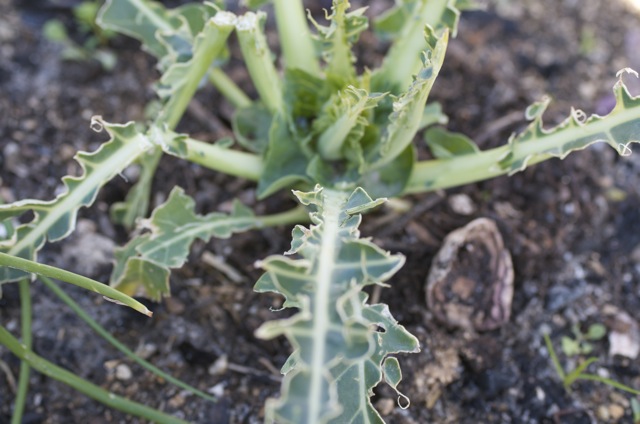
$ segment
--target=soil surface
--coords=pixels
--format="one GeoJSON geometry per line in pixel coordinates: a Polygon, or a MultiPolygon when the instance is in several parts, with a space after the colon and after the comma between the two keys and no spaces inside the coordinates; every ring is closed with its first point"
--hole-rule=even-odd
{"type": "MultiPolygon", "coordinates": [[[[544,344],[543,333],[549,333],[564,368],[571,369],[587,356],[599,358],[588,371],[640,389],[640,365],[632,350],[637,347],[640,315],[640,164],[637,154],[620,158],[607,146],[596,146],[561,160],[551,160],[516,175],[431,194],[411,196],[409,213],[399,214],[386,207],[364,218],[363,232],[383,248],[406,255],[406,266],[391,280],[391,287],[374,293],[421,342],[421,353],[400,356],[404,377],[399,389],[413,401],[408,410],[397,407],[395,393],[383,385],[376,389],[374,401],[388,423],[633,423],[630,395],[597,382],[578,381],[570,393],[562,387],[544,344]],[[480,216],[495,219],[514,264],[514,297],[509,321],[498,329],[483,332],[446,328],[427,307],[424,288],[430,264],[447,234],[480,216]],[[598,322],[607,326],[607,336],[594,342],[590,355],[569,356],[561,350],[561,339],[598,322]]],[[[196,423],[262,423],[264,400],[279,393],[279,369],[291,351],[285,340],[259,341],[253,332],[262,323],[278,316],[268,308],[278,305],[278,297],[253,293],[252,286],[260,274],[253,262],[289,250],[290,228],[275,228],[193,245],[188,265],[172,274],[172,297],[155,305],[153,320],[72,287],[64,288],[99,322],[131,348],[170,374],[221,398],[216,404],[204,401],[160,380],[131,362],[97,336],[41,283],[34,281],[34,349],[38,354],[114,392],[196,423]],[[238,274],[234,280],[201,258],[215,253],[238,274]]],[[[562,121],[573,106],[589,113],[606,113],[613,107],[611,89],[621,67],[640,67],[640,14],[621,0],[602,1],[552,0],[493,0],[483,10],[465,13],[431,97],[441,102],[450,119],[449,128],[471,135],[483,149],[499,145],[526,125],[522,111],[547,92],[555,99],[545,115],[548,126],[562,121]]],[[[79,172],[72,156],[78,150],[94,151],[105,139],[88,128],[91,115],[101,115],[109,122],[143,121],[145,104],[153,98],[154,61],[123,36],[109,43],[118,58],[117,68],[107,73],[96,61],[72,62],[61,60],[61,47],[42,37],[43,22],[54,17],[61,19],[75,36],[70,9],[75,0],[41,2],[0,0],[0,198],[4,203],[26,198],[49,199],[61,188],[61,176],[79,172]]],[[[109,205],[123,199],[132,182],[117,178],[106,186],[93,206],[80,211],[78,229],[68,240],[46,246],[39,260],[107,282],[115,246],[127,243],[127,231],[109,222],[109,205]]],[[[166,156],[162,161],[154,185],[153,206],[160,204],[176,184],[196,199],[199,213],[222,209],[235,196],[261,213],[285,210],[292,204],[285,192],[257,203],[254,186],[166,156]]],[[[132,423],[140,421],[111,410],[64,385],[33,372],[24,423],[132,423]]],[[[178,129],[212,141],[227,133],[231,108],[210,86],[199,93],[178,129]]],[[[0,424],[10,420],[20,361],[0,347],[0,424]]],[[[0,302],[0,324],[17,335],[20,324],[18,285],[6,284],[0,302]]],[[[365,33],[358,49],[362,66],[379,64],[384,46],[365,33]]],[[[245,72],[234,66],[229,73],[250,91],[245,72]]],[[[371,16],[388,7],[391,1],[369,1],[371,16]]],[[[314,14],[331,2],[312,2],[314,14]]],[[[633,93],[639,86],[627,78],[633,93]]]]}

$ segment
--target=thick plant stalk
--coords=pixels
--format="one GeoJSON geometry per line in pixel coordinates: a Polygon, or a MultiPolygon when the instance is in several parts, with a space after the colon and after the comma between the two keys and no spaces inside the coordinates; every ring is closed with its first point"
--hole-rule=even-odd
{"type": "Polygon", "coordinates": [[[281,82],[273,62],[271,52],[267,43],[265,35],[261,26],[261,21],[265,20],[265,15],[261,12],[257,14],[252,12],[248,12],[244,15],[239,17],[236,26],[236,31],[240,45],[241,51],[252,80],[260,96],[260,98],[269,111],[274,114],[279,113],[283,111],[283,99],[281,89],[281,82]]]}
{"type": "Polygon", "coordinates": [[[320,75],[320,68],[303,8],[302,0],[274,0],[274,7],[279,37],[281,44],[286,68],[298,68],[312,75],[320,75]]]}
{"type": "MultiPolygon", "coordinates": [[[[412,19],[408,19],[400,35],[393,43],[381,67],[376,73],[372,88],[381,91],[389,90],[395,94],[404,92],[411,82],[412,76],[416,74],[420,67],[420,56],[427,46],[423,36],[423,31],[427,25],[435,29],[446,25],[442,18],[449,9],[455,13],[455,8],[451,7],[452,0],[418,0],[413,2],[413,9],[409,15],[412,19]]],[[[455,27],[448,28],[455,34],[455,27]]]]}

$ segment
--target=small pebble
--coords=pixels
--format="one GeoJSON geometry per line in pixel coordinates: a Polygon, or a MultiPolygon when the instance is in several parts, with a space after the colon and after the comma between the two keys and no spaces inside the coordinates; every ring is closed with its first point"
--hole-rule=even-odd
{"type": "Polygon", "coordinates": [[[380,413],[382,416],[386,416],[390,414],[394,410],[395,406],[395,402],[392,399],[384,398],[376,402],[376,408],[380,413]]]}
{"type": "Polygon", "coordinates": [[[169,399],[168,404],[170,407],[175,408],[181,408],[186,402],[186,397],[184,393],[185,392],[181,392],[169,399]]]}
{"type": "Polygon", "coordinates": [[[208,393],[218,398],[223,396],[224,394],[224,389],[225,383],[221,382],[208,389],[208,393]]]}
{"type": "Polygon", "coordinates": [[[226,355],[221,355],[208,369],[208,373],[211,375],[217,375],[225,373],[227,371],[228,363],[228,359],[226,355]]]}
{"type": "Polygon", "coordinates": [[[607,406],[603,405],[599,405],[597,409],[596,413],[598,417],[601,421],[605,421],[609,420],[610,416],[609,410],[607,406]]]}
{"type": "Polygon", "coordinates": [[[173,315],[178,315],[182,314],[185,310],[186,308],[183,302],[176,298],[170,297],[164,299],[167,310],[173,315]]]}
{"type": "Polygon", "coordinates": [[[129,366],[125,364],[119,364],[116,368],[116,370],[115,375],[118,380],[121,380],[126,381],[132,378],[132,372],[129,366]]]}
{"type": "Polygon", "coordinates": [[[449,197],[448,201],[449,205],[454,212],[460,215],[466,216],[471,215],[476,212],[476,207],[472,199],[468,195],[464,194],[456,194],[449,197]]]}
{"type": "Polygon", "coordinates": [[[615,404],[610,404],[608,408],[608,411],[610,416],[612,420],[616,421],[623,417],[624,415],[624,409],[622,406],[615,404]]]}

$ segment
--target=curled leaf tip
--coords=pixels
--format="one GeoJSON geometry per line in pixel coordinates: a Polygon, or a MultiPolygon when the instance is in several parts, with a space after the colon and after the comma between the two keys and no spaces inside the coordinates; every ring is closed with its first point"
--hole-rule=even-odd
{"type": "Polygon", "coordinates": [[[633,75],[637,78],[639,78],[640,77],[637,71],[629,67],[625,67],[617,72],[616,75],[617,78],[621,79],[624,74],[629,74],[633,75]]]}
{"type": "Polygon", "coordinates": [[[107,296],[103,296],[103,299],[109,302],[119,305],[129,307],[149,317],[153,317],[153,312],[149,310],[146,306],[132,299],[128,299],[130,303],[126,303],[113,298],[107,296]]]}
{"type": "Polygon", "coordinates": [[[98,133],[103,131],[104,130],[104,126],[102,118],[102,116],[98,115],[91,117],[90,127],[93,131],[98,132],[98,133]]]}

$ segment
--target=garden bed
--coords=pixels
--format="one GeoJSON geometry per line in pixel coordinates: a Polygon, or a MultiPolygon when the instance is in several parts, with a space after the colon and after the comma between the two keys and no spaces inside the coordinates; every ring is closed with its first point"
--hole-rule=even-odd
{"type": "MultiPolygon", "coordinates": [[[[612,149],[600,144],[561,161],[554,159],[517,174],[446,191],[408,197],[410,211],[402,216],[387,206],[365,216],[361,232],[386,250],[406,255],[406,265],[391,281],[392,287],[372,294],[388,304],[396,319],[421,340],[421,353],[401,356],[404,379],[399,388],[413,401],[408,409],[397,408],[395,392],[380,386],[374,402],[388,423],[555,423],[632,422],[630,395],[596,382],[578,382],[570,394],[561,386],[542,336],[548,331],[565,367],[575,367],[577,358],[564,356],[559,343],[575,324],[585,332],[592,323],[603,323],[611,335],[626,312],[636,327],[640,316],[640,165],[636,155],[618,157],[612,149]],[[510,321],[500,329],[479,333],[445,328],[426,307],[425,286],[429,265],[446,235],[479,216],[495,219],[515,265],[515,291],[510,321]]],[[[38,281],[34,283],[34,350],[42,356],[107,389],[188,420],[201,423],[261,423],[264,401],[279,393],[279,369],[291,351],[285,340],[263,341],[253,335],[259,325],[278,316],[268,308],[279,305],[279,297],[253,293],[252,286],[262,272],[254,267],[255,261],[289,249],[291,227],[243,233],[230,239],[195,243],[187,266],[171,275],[172,298],[149,306],[155,313],[151,319],[75,288],[64,287],[93,317],[127,345],[167,372],[221,398],[217,403],[207,402],[172,386],[135,365],[97,336],[38,281]]],[[[606,114],[613,105],[611,88],[621,67],[640,67],[639,18],[621,2],[541,1],[492,1],[485,10],[464,13],[457,38],[451,42],[445,63],[430,99],[439,101],[450,118],[449,128],[472,136],[483,149],[503,144],[512,132],[524,128],[524,109],[547,92],[555,99],[544,117],[549,126],[564,120],[571,107],[606,114]]],[[[79,171],[71,156],[78,150],[94,151],[105,138],[89,129],[90,116],[101,115],[110,122],[143,121],[145,104],[153,98],[154,61],[132,41],[121,37],[111,42],[119,63],[113,71],[104,71],[97,62],[67,62],[60,59],[60,47],[44,38],[40,30],[46,20],[57,16],[70,26],[69,2],[56,2],[56,7],[9,0],[0,0],[0,200],[7,202],[25,198],[50,199],[61,187],[60,177],[79,171]]],[[[107,185],[91,208],[80,210],[78,230],[65,241],[47,245],[39,261],[107,282],[115,246],[127,243],[128,233],[109,222],[109,205],[122,200],[131,184],[124,175],[107,185]]],[[[282,211],[293,205],[287,192],[258,203],[253,184],[229,177],[165,156],[155,179],[152,207],[162,203],[176,184],[195,199],[199,213],[217,210],[237,197],[260,213],[282,211]]],[[[32,376],[24,423],[137,422],[34,372],[32,376]]],[[[178,129],[212,141],[229,132],[231,107],[210,86],[198,94],[178,129]]],[[[589,371],[640,389],[640,367],[637,360],[614,354],[618,346],[607,338],[595,342],[591,355],[600,359],[589,371]]],[[[0,347],[0,423],[10,421],[19,361],[0,347]]],[[[0,323],[17,335],[20,324],[18,286],[2,285],[0,323]]],[[[383,47],[368,33],[358,49],[363,64],[378,65],[383,47]]],[[[230,74],[241,86],[249,81],[243,71],[232,66],[230,74]]],[[[369,1],[372,14],[385,9],[391,2],[369,1]]],[[[627,80],[633,95],[640,93],[635,81],[627,80]]]]}

